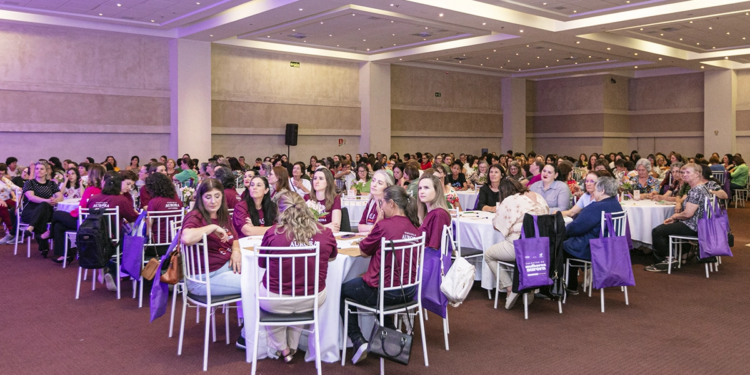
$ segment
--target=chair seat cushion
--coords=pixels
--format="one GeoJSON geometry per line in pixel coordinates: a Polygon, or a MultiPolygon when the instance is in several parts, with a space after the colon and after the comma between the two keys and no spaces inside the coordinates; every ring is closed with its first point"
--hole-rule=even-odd
{"type": "Polygon", "coordinates": [[[465,258],[468,257],[473,257],[483,255],[483,251],[479,249],[466,247],[461,247],[461,256],[465,258]]]}
{"type": "MultiPolygon", "coordinates": [[[[241,300],[241,294],[232,294],[230,295],[212,296],[211,301],[212,304],[216,304],[229,301],[237,300],[241,300]]],[[[203,304],[207,304],[207,296],[196,295],[192,293],[188,293],[188,298],[192,300],[203,304]]]]}
{"type": "Polygon", "coordinates": [[[304,321],[312,321],[314,318],[314,311],[287,314],[279,313],[272,313],[261,309],[260,312],[259,321],[265,323],[282,323],[304,321]]]}
{"type": "MultiPolygon", "coordinates": [[[[410,307],[414,307],[418,305],[418,301],[414,300],[410,300],[403,303],[390,305],[386,305],[384,309],[385,312],[400,310],[410,307]]],[[[364,304],[349,298],[344,299],[348,302],[360,305],[364,305],[364,304]]],[[[377,308],[374,306],[367,306],[373,308],[377,308]]]]}

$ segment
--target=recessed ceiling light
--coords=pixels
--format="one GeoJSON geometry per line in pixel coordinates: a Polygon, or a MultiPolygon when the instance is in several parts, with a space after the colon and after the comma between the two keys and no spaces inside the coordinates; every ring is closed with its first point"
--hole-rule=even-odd
{"type": "Polygon", "coordinates": [[[299,8],[299,11],[303,11],[303,8],[299,8]]]}
{"type": "Polygon", "coordinates": [[[425,29],[428,29],[428,27],[425,27],[425,29]]]}
{"type": "Polygon", "coordinates": [[[660,58],[658,58],[659,61],[663,61],[662,60],[661,56],[660,58]]]}
{"type": "Polygon", "coordinates": [[[639,53],[634,53],[635,56],[639,55],[637,54],[639,53]]]}
{"type": "Polygon", "coordinates": [[[267,38],[270,38],[270,35],[268,35],[267,38]]]}
{"type": "Polygon", "coordinates": [[[391,23],[394,23],[394,21],[391,21],[391,23]]]}
{"type": "Polygon", "coordinates": [[[637,67],[639,66],[634,66],[635,69],[639,68],[637,67]]]}
{"type": "Polygon", "coordinates": [[[395,37],[395,34],[393,34],[391,35],[395,37]]]}
{"type": "Polygon", "coordinates": [[[725,60],[729,58],[727,57],[725,57],[725,60]]]}
{"type": "Polygon", "coordinates": [[[394,43],[393,46],[394,46],[398,45],[394,43]]]}
{"type": "Polygon", "coordinates": [[[99,16],[103,16],[103,14],[101,13],[99,13],[99,16]]]}
{"type": "Polygon", "coordinates": [[[341,46],[337,44],[337,47],[341,46]]]}
{"type": "Polygon", "coordinates": [[[662,34],[661,32],[660,36],[664,36],[663,32],[662,34]]]}
{"type": "Polygon", "coordinates": [[[332,37],[332,34],[329,34],[329,37],[332,37]]]}
{"type": "Polygon", "coordinates": [[[461,62],[463,61],[459,61],[459,64],[463,63],[461,62]]]}
{"type": "Polygon", "coordinates": [[[576,65],[579,63],[577,62],[573,63],[576,65]]]}
{"type": "Polygon", "coordinates": [[[489,57],[486,57],[486,59],[489,59],[489,57]]]}
{"type": "Polygon", "coordinates": [[[610,61],[610,59],[606,59],[606,61],[610,61]]]}
{"type": "Polygon", "coordinates": [[[496,48],[495,50],[492,51],[495,52],[496,52],[496,48]]]}
{"type": "Polygon", "coordinates": [[[699,68],[703,69],[706,67],[702,66],[699,68]]]}
{"type": "Polygon", "coordinates": [[[322,22],[321,20],[320,24],[324,24],[323,20],[322,22]]]}
{"type": "Polygon", "coordinates": [[[426,41],[426,38],[424,38],[423,41],[426,41]]]}
{"type": "Polygon", "coordinates": [[[645,29],[641,28],[640,27],[640,31],[643,31],[645,29]]]}
{"type": "Polygon", "coordinates": [[[550,49],[547,50],[552,51],[551,47],[550,49]]]}
{"type": "Polygon", "coordinates": [[[211,37],[213,37],[212,33],[210,36],[211,37]]]}
{"type": "Polygon", "coordinates": [[[588,56],[588,58],[592,58],[592,56],[588,56]]]}
{"type": "Polygon", "coordinates": [[[292,29],[293,32],[297,31],[295,30],[297,29],[292,29]]]}
{"type": "Polygon", "coordinates": [[[712,30],[712,27],[709,27],[709,30],[712,30]]]}
{"type": "Polygon", "coordinates": [[[684,38],[679,38],[680,41],[684,40],[682,39],[684,38]]]}
{"type": "Polygon", "coordinates": [[[482,24],[483,26],[486,25],[486,22],[483,22],[482,24]]]}
{"type": "Polygon", "coordinates": [[[561,60],[558,59],[555,61],[559,62],[561,60]]]}
{"type": "Polygon", "coordinates": [[[119,3],[115,4],[118,6],[116,7],[121,7],[121,4],[119,3]]]}
{"type": "Polygon", "coordinates": [[[520,54],[518,53],[514,54],[517,56],[520,54]]]}
{"type": "Polygon", "coordinates": [[[152,23],[156,21],[155,20],[151,20],[152,23]]]}
{"type": "Polygon", "coordinates": [[[608,52],[610,50],[612,49],[609,47],[607,47],[608,52]]]}
{"type": "Polygon", "coordinates": [[[369,47],[368,49],[367,47],[367,51],[370,51],[369,47]]]}
{"type": "Polygon", "coordinates": [[[365,39],[363,39],[363,42],[367,40],[365,39]]]}
{"type": "Polygon", "coordinates": [[[480,66],[483,66],[483,64],[480,64],[480,66]]]}
{"type": "Polygon", "coordinates": [[[574,10],[573,13],[577,13],[577,10],[574,10]]]}
{"type": "Polygon", "coordinates": [[[541,57],[537,56],[537,60],[538,59],[541,57]]]}
{"type": "Polygon", "coordinates": [[[525,32],[521,29],[520,32],[521,33],[525,32]]]}
{"type": "Polygon", "coordinates": [[[200,2],[196,2],[197,5],[200,5],[200,2]]]}
{"type": "Polygon", "coordinates": [[[439,60],[439,58],[436,58],[436,60],[439,60]]]}
{"type": "Polygon", "coordinates": [[[545,66],[545,68],[548,68],[550,66],[545,66]]]}
{"type": "Polygon", "coordinates": [[[696,45],[700,45],[699,41],[697,44],[696,42],[696,45]]]}
{"type": "Polygon", "coordinates": [[[580,41],[576,41],[576,44],[580,44],[580,41]]]}
{"type": "Polygon", "coordinates": [[[727,32],[726,35],[730,35],[730,32],[727,32]]]}
{"type": "Polygon", "coordinates": [[[715,47],[715,46],[711,48],[713,49],[717,48],[715,47]]]}
{"type": "Polygon", "coordinates": [[[530,63],[527,63],[527,65],[530,65],[530,63]]]}
{"type": "Polygon", "coordinates": [[[543,2],[543,5],[547,5],[546,1],[544,4],[543,2]]]}
{"type": "Polygon", "coordinates": [[[630,0],[626,1],[626,4],[629,4],[631,2],[629,1],[630,0]]]}
{"type": "Polygon", "coordinates": [[[691,24],[694,22],[692,20],[688,22],[691,24]]]}
{"type": "Polygon", "coordinates": [[[746,37],[741,38],[744,40],[746,40],[746,37]]]}
{"type": "Polygon", "coordinates": [[[393,5],[395,4],[390,4],[391,7],[395,6],[393,5]]]}
{"type": "Polygon", "coordinates": [[[402,61],[402,58],[400,58],[399,61],[402,61]]]}
{"type": "MultiPolygon", "coordinates": [[[[303,43],[306,43],[306,40],[303,40],[303,43]]],[[[369,49],[368,48],[368,50],[369,50],[369,49]]]]}
{"type": "Polygon", "coordinates": [[[440,12],[439,17],[443,17],[444,15],[445,14],[441,13],[440,12]]]}

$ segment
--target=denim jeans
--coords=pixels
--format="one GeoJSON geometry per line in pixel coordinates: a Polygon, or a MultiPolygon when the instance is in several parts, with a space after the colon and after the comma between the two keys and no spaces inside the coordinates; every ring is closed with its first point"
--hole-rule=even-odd
{"type": "MultiPolygon", "coordinates": [[[[211,296],[217,296],[228,295],[241,293],[241,275],[238,273],[234,273],[227,262],[219,269],[208,274],[211,285],[211,296]]],[[[196,284],[188,282],[188,289],[190,293],[205,296],[206,294],[206,284],[196,284]]],[[[205,278],[201,275],[201,279],[205,278]]]]}
{"type": "MultiPolygon", "coordinates": [[[[377,305],[379,291],[377,287],[373,288],[365,283],[362,277],[358,277],[342,284],[340,306],[340,315],[344,320],[346,298],[352,299],[358,303],[373,307],[377,305]]],[[[413,300],[417,292],[416,287],[403,288],[403,293],[400,289],[383,293],[386,306],[413,300]]],[[[348,320],[348,335],[352,340],[363,337],[359,324],[357,315],[350,313],[348,320]]],[[[385,316],[384,326],[393,327],[393,316],[385,316]]]]}

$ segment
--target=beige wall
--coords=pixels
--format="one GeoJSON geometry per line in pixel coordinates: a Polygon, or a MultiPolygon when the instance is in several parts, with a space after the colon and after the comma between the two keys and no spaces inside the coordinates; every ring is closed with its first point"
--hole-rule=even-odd
{"type": "Polygon", "coordinates": [[[737,93],[736,110],[737,150],[746,159],[750,154],[750,71],[747,70],[737,71],[737,93]]]}
{"type": "Polygon", "coordinates": [[[393,65],[391,69],[391,111],[392,151],[401,153],[426,152],[448,152],[477,154],[484,148],[499,150],[502,136],[501,78],[496,77],[406,66],[393,65]],[[435,92],[440,92],[442,97],[436,97],[435,92]]]}
{"type": "Polygon", "coordinates": [[[122,164],[126,164],[132,155],[139,155],[143,158],[157,157],[167,152],[170,122],[168,43],[166,39],[96,31],[15,23],[0,23],[0,152],[2,159],[13,154],[25,163],[34,159],[56,156],[76,160],[89,156],[102,161],[106,155],[113,155],[122,164]]]}
{"type": "Polygon", "coordinates": [[[290,122],[299,124],[298,146],[291,146],[292,160],[308,161],[310,155],[330,155],[334,153],[356,153],[359,145],[360,113],[358,64],[324,59],[265,52],[214,44],[212,48],[212,152],[228,155],[244,155],[247,159],[288,152],[284,142],[285,125],[290,122]],[[300,62],[300,68],[290,68],[290,61],[300,62]],[[346,144],[340,147],[338,139],[344,139],[346,144]]]}

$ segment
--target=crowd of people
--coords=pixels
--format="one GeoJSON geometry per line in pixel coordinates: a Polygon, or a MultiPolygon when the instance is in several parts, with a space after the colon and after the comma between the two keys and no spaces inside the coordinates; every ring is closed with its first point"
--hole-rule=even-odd
{"type": "MultiPolygon", "coordinates": [[[[623,211],[618,198],[625,190],[640,199],[675,202],[675,213],[652,230],[654,262],[644,270],[661,273],[678,260],[669,257],[668,235],[674,234],[695,236],[705,200],[713,196],[726,201],[734,191],[748,187],[748,167],[740,154],[684,157],[678,153],[641,155],[619,153],[565,156],[507,152],[503,154],[488,153],[480,156],[442,153],[332,155],[293,163],[283,154],[248,161],[243,157],[216,155],[203,162],[185,154],[178,161],[164,156],[144,163],[135,155],[123,169],[111,155],[98,163],[91,157],[80,163],[55,157],[22,165],[12,156],[0,165],[0,217],[7,233],[0,244],[21,242],[33,234],[42,255],[46,257],[52,244],[55,262],[64,262],[65,232],[77,229],[79,210],[65,212],[54,209],[64,199],[80,199],[80,208],[118,208],[123,222],[133,222],[141,211],[181,211],[185,205],[177,189],[194,188],[193,203],[184,218],[180,241],[189,246],[207,238],[209,261],[207,268],[213,295],[239,294],[241,257],[237,240],[249,236],[262,236],[262,246],[288,246],[320,243],[319,274],[306,276],[320,279],[319,305],[325,301],[327,264],[338,256],[334,234],[349,224],[342,222],[342,194],[367,196],[367,203],[356,230],[365,237],[359,244],[361,253],[372,258],[365,274],[342,285],[340,315],[350,314],[343,304],[345,297],[362,304],[375,305],[380,277],[380,264],[391,259],[381,259],[380,239],[394,240],[426,236],[426,252],[440,252],[443,226],[451,224],[451,209],[494,212],[493,226],[505,239],[484,250],[484,259],[494,273],[498,262],[515,262],[514,241],[520,237],[524,214],[543,215],[558,213],[575,219],[566,228],[567,237],[563,245],[567,258],[591,259],[589,240],[599,235],[601,213],[623,211]],[[459,201],[448,198],[453,192],[477,190],[476,207],[460,207],[459,201]],[[16,238],[16,208],[22,208],[20,220],[27,228],[16,238]],[[730,191],[714,178],[714,172],[726,173],[730,191]],[[307,205],[310,201],[323,207],[321,216],[316,216],[307,205]]],[[[300,330],[281,327],[269,327],[267,344],[288,362],[298,349],[300,330]]],[[[348,335],[355,347],[354,364],[366,358],[368,346],[355,316],[348,317],[348,335]]],[[[265,293],[303,293],[301,279],[297,285],[279,285],[277,271],[261,286],[265,293]]],[[[512,309],[518,295],[513,293],[510,272],[499,273],[499,284],[506,292],[506,309],[512,309]]],[[[306,311],[314,307],[307,302],[292,306],[268,303],[260,307],[271,312],[306,311]]],[[[396,293],[386,293],[386,304],[396,304],[412,300],[417,291],[412,287],[396,293]]],[[[568,279],[567,294],[578,294],[578,277],[568,279]]],[[[188,285],[189,292],[199,295],[208,293],[202,285],[188,285]]],[[[112,270],[103,277],[109,289],[116,288],[112,270]]],[[[165,234],[152,229],[149,235],[164,239],[165,234]]],[[[67,262],[75,261],[75,249],[69,250],[67,262]]],[[[163,255],[166,249],[153,249],[153,255],[163,255]]],[[[290,277],[291,267],[285,267],[284,277],[290,277]]],[[[259,265],[273,272],[275,265],[259,265]]],[[[236,345],[244,347],[244,337],[240,337],[236,345]]]]}

